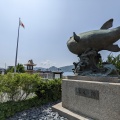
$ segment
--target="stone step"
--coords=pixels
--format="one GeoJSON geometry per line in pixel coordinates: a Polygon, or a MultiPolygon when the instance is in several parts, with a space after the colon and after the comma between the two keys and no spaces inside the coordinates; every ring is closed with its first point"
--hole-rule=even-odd
{"type": "Polygon", "coordinates": [[[62,102],[61,102],[53,106],[52,107],[52,111],[60,113],[58,114],[62,116],[63,116],[69,120],[94,120],[94,119],[89,118],[82,115],[79,115],[63,107],[62,106],[62,102]]]}

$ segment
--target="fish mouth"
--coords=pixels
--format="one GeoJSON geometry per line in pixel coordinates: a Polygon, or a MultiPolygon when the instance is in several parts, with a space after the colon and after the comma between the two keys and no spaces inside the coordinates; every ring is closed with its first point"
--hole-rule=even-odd
{"type": "Polygon", "coordinates": [[[78,43],[76,43],[76,40],[75,42],[73,38],[71,41],[71,39],[67,41],[67,46],[70,52],[71,52],[78,55],[78,43]]]}

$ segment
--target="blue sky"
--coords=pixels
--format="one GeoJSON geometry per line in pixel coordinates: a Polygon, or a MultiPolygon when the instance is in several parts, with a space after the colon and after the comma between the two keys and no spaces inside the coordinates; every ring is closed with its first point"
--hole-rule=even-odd
{"type": "MultiPolygon", "coordinates": [[[[18,62],[24,64],[30,59],[33,59],[34,63],[36,63],[38,67],[48,67],[53,66],[60,67],[68,65],[72,65],[73,62],[78,61],[78,57],[70,52],[67,47],[66,43],[70,36],[72,36],[73,32],[79,33],[91,30],[96,30],[100,28],[103,24],[105,22],[111,18],[115,19],[114,20],[113,27],[120,26],[120,0],[99,0],[101,1],[95,0],[1,0],[0,3],[0,57],[0,67],[5,67],[5,62],[7,67],[15,64],[15,57],[16,51],[17,37],[19,17],[20,17],[25,26],[26,29],[20,28],[20,32],[18,56],[18,62]]],[[[105,61],[106,57],[110,52],[102,51],[102,56],[105,61]]],[[[120,46],[120,40],[116,43],[120,46]]],[[[113,53],[114,56],[120,53],[113,53]]]]}

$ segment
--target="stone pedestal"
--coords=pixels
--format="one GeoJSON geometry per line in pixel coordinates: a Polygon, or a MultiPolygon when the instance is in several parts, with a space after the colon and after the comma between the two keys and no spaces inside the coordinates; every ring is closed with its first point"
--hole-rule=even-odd
{"type": "MultiPolygon", "coordinates": [[[[119,81],[118,77],[92,77],[74,76],[68,76],[67,78],[62,80],[62,107],[73,112],[74,113],[80,115],[85,116],[91,119],[96,120],[120,120],[120,79],[119,81]]],[[[78,120],[81,120],[83,119],[79,119],[79,117],[78,116],[78,120]]],[[[74,120],[73,118],[72,120],[74,120]]]]}

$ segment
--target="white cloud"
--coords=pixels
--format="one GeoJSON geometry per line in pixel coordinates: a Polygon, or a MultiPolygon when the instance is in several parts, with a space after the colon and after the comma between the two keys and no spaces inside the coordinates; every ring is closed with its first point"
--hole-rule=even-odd
{"type": "Polygon", "coordinates": [[[49,60],[45,60],[41,62],[40,63],[41,67],[50,67],[55,65],[57,64],[49,60]]]}

